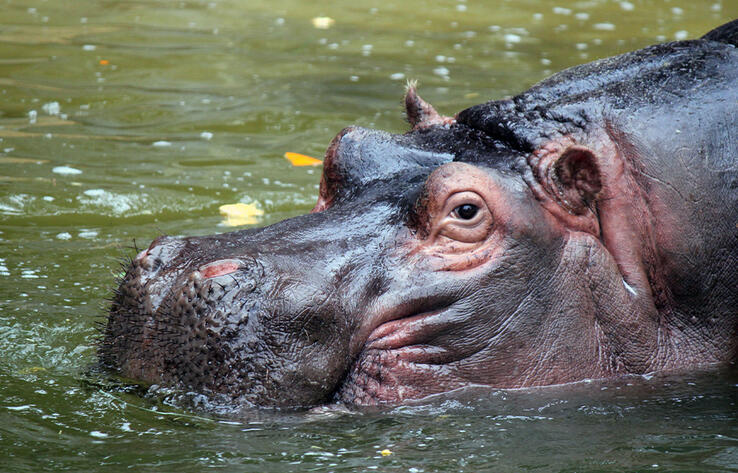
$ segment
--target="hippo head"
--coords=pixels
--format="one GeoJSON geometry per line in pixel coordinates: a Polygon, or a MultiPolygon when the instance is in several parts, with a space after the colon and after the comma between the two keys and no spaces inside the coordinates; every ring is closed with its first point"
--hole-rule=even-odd
{"type": "MultiPolygon", "coordinates": [[[[616,368],[624,359],[605,350],[609,336],[608,316],[627,326],[623,312],[633,311],[638,280],[625,283],[614,257],[604,246],[592,201],[602,187],[596,152],[564,136],[536,149],[525,138],[480,127],[479,109],[470,109],[453,118],[440,116],[410,88],[406,96],[407,115],[413,129],[402,135],[348,127],[333,140],[326,153],[318,203],[312,212],[265,227],[203,237],[160,237],[134,259],[115,296],[100,351],[101,362],[129,378],[229,396],[236,402],[273,407],[310,406],[337,401],[357,404],[396,403],[475,384],[508,387],[543,385],[600,376],[616,368]]],[[[503,101],[495,106],[500,117],[511,104],[503,101]]],[[[636,328],[625,335],[638,341],[636,328]]]]}

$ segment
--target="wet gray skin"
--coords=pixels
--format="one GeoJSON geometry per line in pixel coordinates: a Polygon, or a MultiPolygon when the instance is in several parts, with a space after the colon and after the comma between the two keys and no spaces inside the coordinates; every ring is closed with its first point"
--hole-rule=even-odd
{"type": "Polygon", "coordinates": [[[463,111],[453,118],[440,116],[410,88],[405,101],[412,130],[401,135],[356,128],[341,131],[327,150],[319,200],[313,212],[263,228],[205,237],[160,238],[135,258],[117,291],[100,350],[101,363],[130,378],[226,396],[234,402],[277,407],[307,407],[335,401],[358,404],[396,403],[475,384],[499,387],[527,387],[736,361],[738,338],[737,240],[738,188],[735,123],[738,116],[738,28],[735,21],[697,40],[660,45],[563,71],[513,99],[489,102],[463,111]]]}

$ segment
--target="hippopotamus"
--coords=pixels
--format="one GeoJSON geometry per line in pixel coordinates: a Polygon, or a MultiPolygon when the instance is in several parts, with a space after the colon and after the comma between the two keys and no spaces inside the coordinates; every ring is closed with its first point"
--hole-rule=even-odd
{"type": "Polygon", "coordinates": [[[410,86],[404,99],[410,130],[400,134],[356,127],[342,129],[327,147],[316,205],[311,212],[264,227],[200,237],[159,237],[133,259],[113,298],[98,353],[102,365],[131,380],[211,395],[239,405],[273,408],[307,408],[323,405],[396,405],[471,386],[525,388],[736,363],[738,353],[738,21],[730,22],[697,39],[666,43],[564,70],[514,97],[478,104],[449,117],[440,114],[410,86]]]}

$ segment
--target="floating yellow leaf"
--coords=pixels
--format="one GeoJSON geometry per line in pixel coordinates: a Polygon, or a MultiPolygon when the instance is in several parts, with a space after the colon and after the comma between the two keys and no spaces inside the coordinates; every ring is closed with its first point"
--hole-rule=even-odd
{"type": "Polygon", "coordinates": [[[335,24],[335,19],[328,17],[314,17],[312,21],[313,26],[318,29],[328,29],[335,24]]]}
{"type": "Polygon", "coordinates": [[[388,449],[385,449],[380,452],[382,456],[387,456],[392,455],[393,452],[388,449]]]}
{"type": "Polygon", "coordinates": [[[219,207],[220,214],[225,217],[223,224],[227,226],[238,226],[258,223],[259,221],[258,217],[262,216],[264,214],[263,210],[259,209],[256,203],[247,204],[241,203],[234,204],[227,204],[219,207]]]}
{"type": "Polygon", "coordinates": [[[100,65],[108,65],[110,64],[109,60],[103,59],[102,58],[99,62],[100,65]]]}
{"type": "Polygon", "coordinates": [[[316,166],[322,164],[322,160],[305,155],[297,153],[291,152],[286,152],[284,156],[290,161],[293,166],[316,166]]]}

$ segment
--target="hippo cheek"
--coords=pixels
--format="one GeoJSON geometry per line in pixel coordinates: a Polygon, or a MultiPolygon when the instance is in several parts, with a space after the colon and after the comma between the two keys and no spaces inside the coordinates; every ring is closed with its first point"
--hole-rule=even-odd
{"type": "Polygon", "coordinates": [[[398,261],[392,266],[405,269],[389,276],[394,283],[391,294],[376,305],[388,307],[403,299],[419,301],[408,305],[413,309],[375,319],[370,333],[337,396],[345,402],[361,404],[383,402],[394,403],[448,391],[475,383],[514,387],[529,367],[529,357],[534,357],[541,312],[534,289],[549,287],[547,269],[556,268],[561,234],[547,225],[550,221],[536,204],[523,181],[505,178],[494,171],[460,163],[451,163],[441,167],[428,178],[425,192],[415,209],[416,228],[407,230],[395,254],[398,261]],[[473,205],[477,212],[472,212],[464,205],[473,205]]]}

